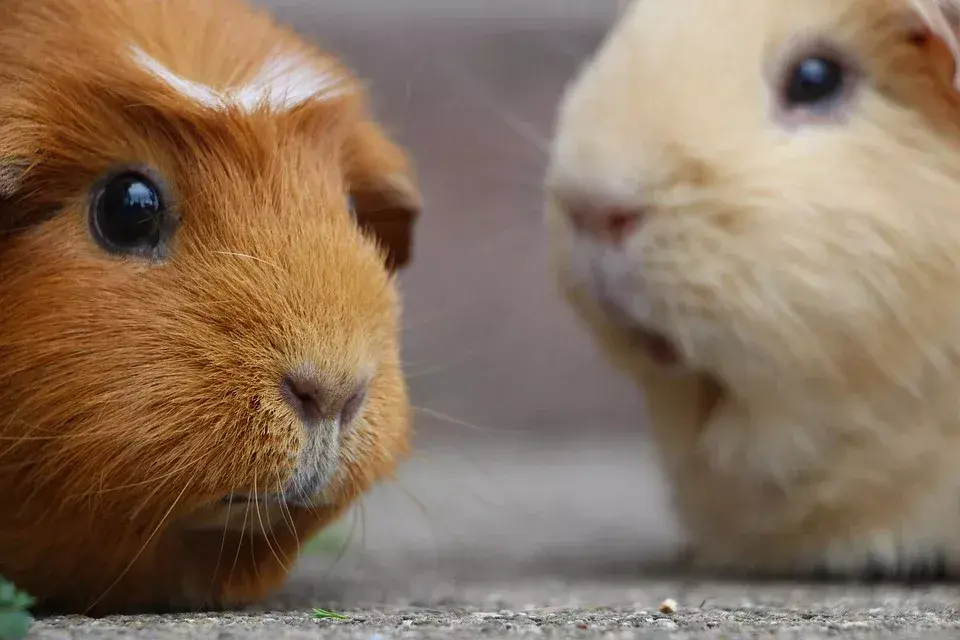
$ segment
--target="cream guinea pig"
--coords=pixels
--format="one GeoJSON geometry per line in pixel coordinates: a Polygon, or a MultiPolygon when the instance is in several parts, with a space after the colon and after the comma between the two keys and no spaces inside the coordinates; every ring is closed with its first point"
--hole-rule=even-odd
{"type": "Polygon", "coordinates": [[[362,493],[392,472],[407,450],[411,415],[397,342],[400,309],[394,273],[407,262],[420,201],[410,161],[373,120],[362,85],[336,58],[304,42],[265,13],[237,0],[3,0],[0,30],[0,501],[0,574],[37,598],[43,610],[94,613],[244,606],[282,584],[302,542],[341,514],[362,493]]]}
{"type": "Polygon", "coordinates": [[[960,574],[960,93],[956,85],[957,2],[890,0],[635,0],[570,84],[561,102],[546,183],[547,219],[553,264],[561,289],[610,360],[634,379],[645,396],[653,435],[696,569],[731,575],[912,579],[960,574]]]}

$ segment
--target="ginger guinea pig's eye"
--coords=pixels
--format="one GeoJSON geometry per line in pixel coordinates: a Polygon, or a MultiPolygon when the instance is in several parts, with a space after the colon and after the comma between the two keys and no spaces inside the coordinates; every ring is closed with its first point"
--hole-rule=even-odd
{"type": "Polygon", "coordinates": [[[168,239],[176,222],[175,217],[169,209],[163,189],[158,180],[139,170],[126,170],[111,174],[101,181],[95,190],[90,213],[92,232],[98,243],[108,252],[146,257],[158,257],[164,241],[168,239]]]}

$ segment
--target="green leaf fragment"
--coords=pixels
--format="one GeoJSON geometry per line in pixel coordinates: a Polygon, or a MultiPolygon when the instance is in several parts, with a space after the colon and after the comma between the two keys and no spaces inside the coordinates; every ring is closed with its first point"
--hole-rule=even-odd
{"type": "Polygon", "coordinates": [[[16,640],[27,636],[33,623],[33,618],[29,613],[22,611],[2,611],[0,614],[0,639],[7,640],[16,640]]]}
{"type": "Polygon", "coordinates": [[[351,619],[347,616],[339,613],[329,611],[324,609],[314,609],[314,619],[324,619],[347,620],[351,619]]]}
{"type": "Polygon", "coordinates": [[[0,640],[12,640],[26,637],[33,623],[33,619],[28,610],[35,602],[34,598],[18,589],[10,582],[0,578],[0,640]]]}

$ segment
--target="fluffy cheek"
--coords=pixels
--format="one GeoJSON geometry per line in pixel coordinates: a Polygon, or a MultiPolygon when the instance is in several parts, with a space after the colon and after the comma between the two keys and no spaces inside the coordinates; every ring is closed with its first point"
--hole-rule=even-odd
{"type": "Polygon", "coordinates": [[[106,510],[123,509],[127,517],[149,521],[245,489],[245,485],[274,483],[289,472],[300,439],[291,418],[272,413],[270,403],[260,399],[254,382],[210,356],[210,337],[184,326],[184,315],[167,287],[148,287],[155,274],[127,272],[138,267],[79,259],[25,238],[4,247],[0,299],[17,301],[0,309],[0,406],[4,406],[0,475],[10,504],[37,505],[47,513],[72,506],[94,518],[106,510]],[[69,287],[62,282],[64,272],[72,274],[69,287]]]}
{"type": "Polygon", "coordinates": [[[829,193],[796,195],[796,206],[784,206],[791,192],[785,188],[763,208],[732,210],[727,217],[715,217],[712,223],[650,225],[635,266],[646,282],[654,325],[673,336],[696,363],[740,390],[796,387],[808,392],[819,385],[836,393],[845,385],[868,387],[917,374],[924,365],[925,352],[940,349],[957,305],[936,299],[959,284],[948,244],[918,216],[903,215],[908,204],[898,205],[893,195],[859,200],[831,198],[829,193]]]}

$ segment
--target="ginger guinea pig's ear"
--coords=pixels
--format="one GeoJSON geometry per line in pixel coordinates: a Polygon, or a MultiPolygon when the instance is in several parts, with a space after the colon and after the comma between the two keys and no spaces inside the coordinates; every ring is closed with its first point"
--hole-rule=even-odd
{"type": "MultiPolygon", "coordinates": [[[[17,188],[20,184],[20,177],[21,173],[16,167],[10,167],[0,164],[0,200],[4,200],[12,196],[17,190],[17,188]]],[[[4,162],[0,159],[0,163],[4,162]]]]}
{"type": "Polygon", "coordinates": [[[411,260],[415,225],[422,208],[421,193],[406,154],[388,139],[376,124],[364,123],[356,129],[348,146],[348,178],[355,216],[361,227],[367,230],[377,238],[386,251],[388,268],[392,271],[400,270],[411,260]]]}
{"type": "Polygon", "coordinates": [[[23,185],[28,167],[27,163],[18,158],[9,156],[5,157],[0,148],[0,243],[4,240],[7,236],[29,225],[36,215],[36,210],[31,208],[12,204],[23,189],[23,185]]]}
{"type": "MultiPolygon", "coordinates": [[[[2,143],[0,143],[0,200],[12,197],[20,187],[28,167],[26,162],[20,158],[18,154],[14,153],[9,149],[4,149],[2,143]]],[[[0,135],[6,133],[1,127],[0,129],[0,135]]]]}
{"type": "Polygon", "coordinates": [[[960,0],[907,0],[917,24],[917,35],[928,47],[939,70],[949,77],[954,89],[960,92],[960,0]]]}
{"type": "Polygon", "coordinates": [[[0,199],[8,198],[13,195],[16,191],[20,182],[22,171],[16,164],[4,164],[2,159],[0,159],[0,199]]]}

